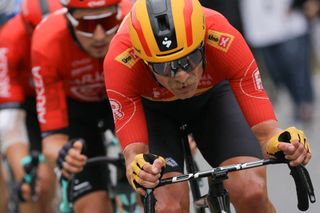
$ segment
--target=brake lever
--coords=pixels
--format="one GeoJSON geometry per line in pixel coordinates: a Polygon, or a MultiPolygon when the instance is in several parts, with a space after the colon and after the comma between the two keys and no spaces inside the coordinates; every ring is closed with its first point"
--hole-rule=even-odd
{"type": "MultiPolygon", "coordinates": [[[[299,210],[304,211],[308,210],[309,208],[309,199],[312,204],[316,201],[314,190],[311,178],[308,171],[302,164],[298,166],[293,167],[289,165],[289,161],[285,159],[284,154],[281,150],[275,154],[276,158],[283,161],[287,163],[287,164],[290,169],[290,173],[294,180],[296,188],[297,198],[298,203],[297,206],[299,210]]],[[[287,132],[283,132],[279,137],[279,141],[290,143],[291,135],[287,132]]]]}
{"type": "Polygon", "coordinates": [[[293,178],[295,183],[297,196],[298,202],[297,206],[299,210],[304,211],[308,210],[309,206],[309,199],[311,203],[314,203],[316,200],[315,196],[312,182],[309,174],[307,169],[302,165],[298,165],[300,166],[293,167],[289,166],[290,170],[291,170],[290,174],[291,174],[293,178]]]}

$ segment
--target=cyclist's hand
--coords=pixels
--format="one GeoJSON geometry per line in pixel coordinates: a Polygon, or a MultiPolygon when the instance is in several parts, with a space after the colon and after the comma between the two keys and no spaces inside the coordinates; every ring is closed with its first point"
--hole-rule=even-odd
{"type": "Polygon", "coordinates": [[[151,154],[137,154],[134,159],[129,165],[127,168],[127,173],[128,179],[133,188],[139,193],[143,195],[146,192],[142,189],[144,188],[153,188],[157,186],[162,175],[164,167],[166,166],[166,162],[164,158],[163,157],[151,154]]]}
{"type": "Polygon", "coordinates": [[[71,175],[80,172],[83,168],[86,162],[87,158],[86,156],[82,154],[82,151],[84,147],[84,141],[81,139],[76,139],[70,141],[63,146],[59,152],[57,160],[57,167],[61,170],[62,174],[61,175],[66,178],[69,179],[71,175]]]}
{"type": "Polygon", "coordinates": [[[298,129],[294,127],[290,127],[272,137],[267,143],[266,149],[268,154],[280,159],[284,157],[284,158],[290,162],[290,166],[297,166],[301,164],[307,164],[311,158],[311,149],[307,139],[305,136],[303,131],[298,129]]]}

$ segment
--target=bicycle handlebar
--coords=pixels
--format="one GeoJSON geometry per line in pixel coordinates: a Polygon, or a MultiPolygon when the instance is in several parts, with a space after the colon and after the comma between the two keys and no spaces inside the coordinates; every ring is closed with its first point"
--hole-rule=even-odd
{"type": "MultiPolygon", "coordinates": [[[[31,193],[32,201],[36,202],[38,198],[37,196],[36,189],[37,170],[39,165],[40,164],[44,162],[44,157],[40,152],[36,151],[32,151],[29,155],[25,157],[21,160],[21,164],[23,168],[25,173],[24,175],[21,183],[25,183],[29,184],[31,189],[31,193]]],[[[21,202],[25,201],[21,193],[22,193],[19,188],[18,191],[18,196],[21,202]]]]}
{"type": "Polygon", "coordinates": [[[316,200],[312,183],[310,176],[307,170],[303,165],[298,165],[300,166],[294,167],[289,166],[290,170],[291,170],[290,174],[291,174],[294,180],[296,188],[296,191],[298,203],[297,206],[299,210],[304,211],[308,210],[309,206],[309,199],[311,203],[314,203],[316,200]]]}
{"type": "MultiPolygon", "coordinates": [[[[72,211],[72,206],[70,202],[69,201],[69,190],[68,192],[69,184],[70,181],[69,181],[65,179],[62,179],[61,183],[62,193],[62,198],[61,202],[59,206],[59,211],[62,213],[71,213],[72,211]]],[[[104,156],[94,157],[87,160],[85,166],[90,166],[101,163],[112,164],[116,166],[117,167],[124,165],[124,158],[121,154],[118,158],[111,158],[104,156]]],[[[72,177],[71,180],[72,182],[72,177]]]]}
{"type": "Polygon", "coordinates": [[[124,158],[121,154],[118,158],[112,158],[103,156],[95,157],[91,158],[86,161],[86,166],[88,165],[92,165],[101,163],[112,164],[117,167],[120,166],[124,165],[124,158]]]}
{"type": "Polygon", "coordinates": [[[186,181],[193,179],[201,178],[206,177],[212,176],[213,174],[217,174],[225,172],[229,172],[247,169],[266,165],[271,164],[275,164],[284,163],[275,159],[261,159],[263,160],[259,160],[250,162],[242,163],[226,166],[218,167],[205,171],[195,173],[191,173],[183,175],[173,177],[160,180],[160,181],[157,187],[158,187],[169,184],[186,181]]]}
{"type": "MultiPolygon", "coordinates": [[[[230,172],[248,169],[267,165],[272,164],[278,164],[289,163],[286,161],[275,159],[262,159],[260,160],[243,163],[235,164],[227,166],[218,167],[208,170],[200,172],[181,175],[163,179],[161,180],[156,188],[165,185],[170,184],[187,181],[194,179],[202,178],[212,176],[216,177],[220,175],[218,174],[224,175],[230,172]]],[[[309,207],[309,200],[313,204],[316,200],[312,183],[310,176],[307,170],[302,164],[296,167],[289,166],[293,178],[295,183],[297,195],[298,203],[297,208],[302,211],[306,211],[309,207]]],[[[153,191],[155,189],[147,189],[147,193],[146,197],[145,208],[146,212],[154,212],[153,210],[149,211],[150,209],[154,209],[154,205],[155,201],[152,201],[153,191]]]]}

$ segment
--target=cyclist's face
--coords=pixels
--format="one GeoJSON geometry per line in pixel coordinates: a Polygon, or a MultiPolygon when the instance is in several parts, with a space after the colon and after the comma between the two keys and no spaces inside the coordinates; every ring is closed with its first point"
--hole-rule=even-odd
{"type": "Polygon", "coordinates": [[[187,72],[180,68],[177,72],[174,77],[167,76],[163,76],[156,73],[154,73],[155,77],[160,84],[166,88],[171,92],[178,98],[180,99],[184,99],[189,98],[195,95],[197,88],[203,73],[203,67],[201,62],[199,65],[194,68],[194,70],[187,72]]]}
{"type": "Polygon", "coordinates": [[[108,50],[109,44],[115,33],[120,23],[115,22],[115,18],[117,11],[117,7],[110,7],[106,8],[96,9],[78,10],[74,11],[72,15],[75,19],[79,21],[78,27],[74,26],[75,34],[78,40],[83,48],[91,57],[98,58],[103,58],[106,54],[108,50]],[[110,23],[112,24],[108,23],[110,18],[110,23]]]}

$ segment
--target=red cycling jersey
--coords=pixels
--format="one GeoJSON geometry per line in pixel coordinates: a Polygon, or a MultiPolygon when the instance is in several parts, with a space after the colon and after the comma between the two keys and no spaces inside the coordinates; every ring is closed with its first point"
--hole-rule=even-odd
{"type": "Polygon", "coordinates": [[[34,90],[32,81],[30,59],[30,53],[31,35],[27,32],[26,27],[22,18],[21,15],[17,15],[6,23],[2,29],[0,35],[0,104],[11,102],[15,102],[20,103],[24,102],[25,96],[34,95],[34,90]]]}
{"type": "MultiPolygon", "coordinates": [[[[37,105],[38,117],[42,131],[50,131],[62,129],[68,126],[68,121],[66,100],[66,96],[79,101],[86,102],[95,102],[105,100],[105,90],[103,72],[103,59],[94,59],[78,46],[74,40],[68,26],[65,16],[66,10],[63,9],[49,15],[47,19],[39,25],[33,34],[32,47],[32,72],[35,84],[37,95],[37,105]]],[[[128,1],[123,1],[121,8],[122,14],[126,14],[131,6],[128,1]]]]}
{"type": "MultiPolygon", "coordinates": [[[[258,69],[254,58],[241,34],[231,26],[227,20],[220,14],[212,10],[205,9],[206,26],[205,45],[205,51],[206,65],[204,73],[197,89],[196,95],[203,94],[223,80],[228,80],[244,114],[250,126],[254,125],[267,120],[276,120],[273,110],[272,105],[263,87],[258,69]]],[[[128,19],[126,19],[111,43],[106,57],[104,63],[105,83],[107,88],[107,94],[109,98],[113,112],[117,134],[124,149],[128,144],[137,142],[148,143],[146,122],[142,104],[141,97],[154,101],[173,101],[177,98],[168,90],[158,84],[148,66],[139,58],[134,53],[128,30],[128,19]]]]}

